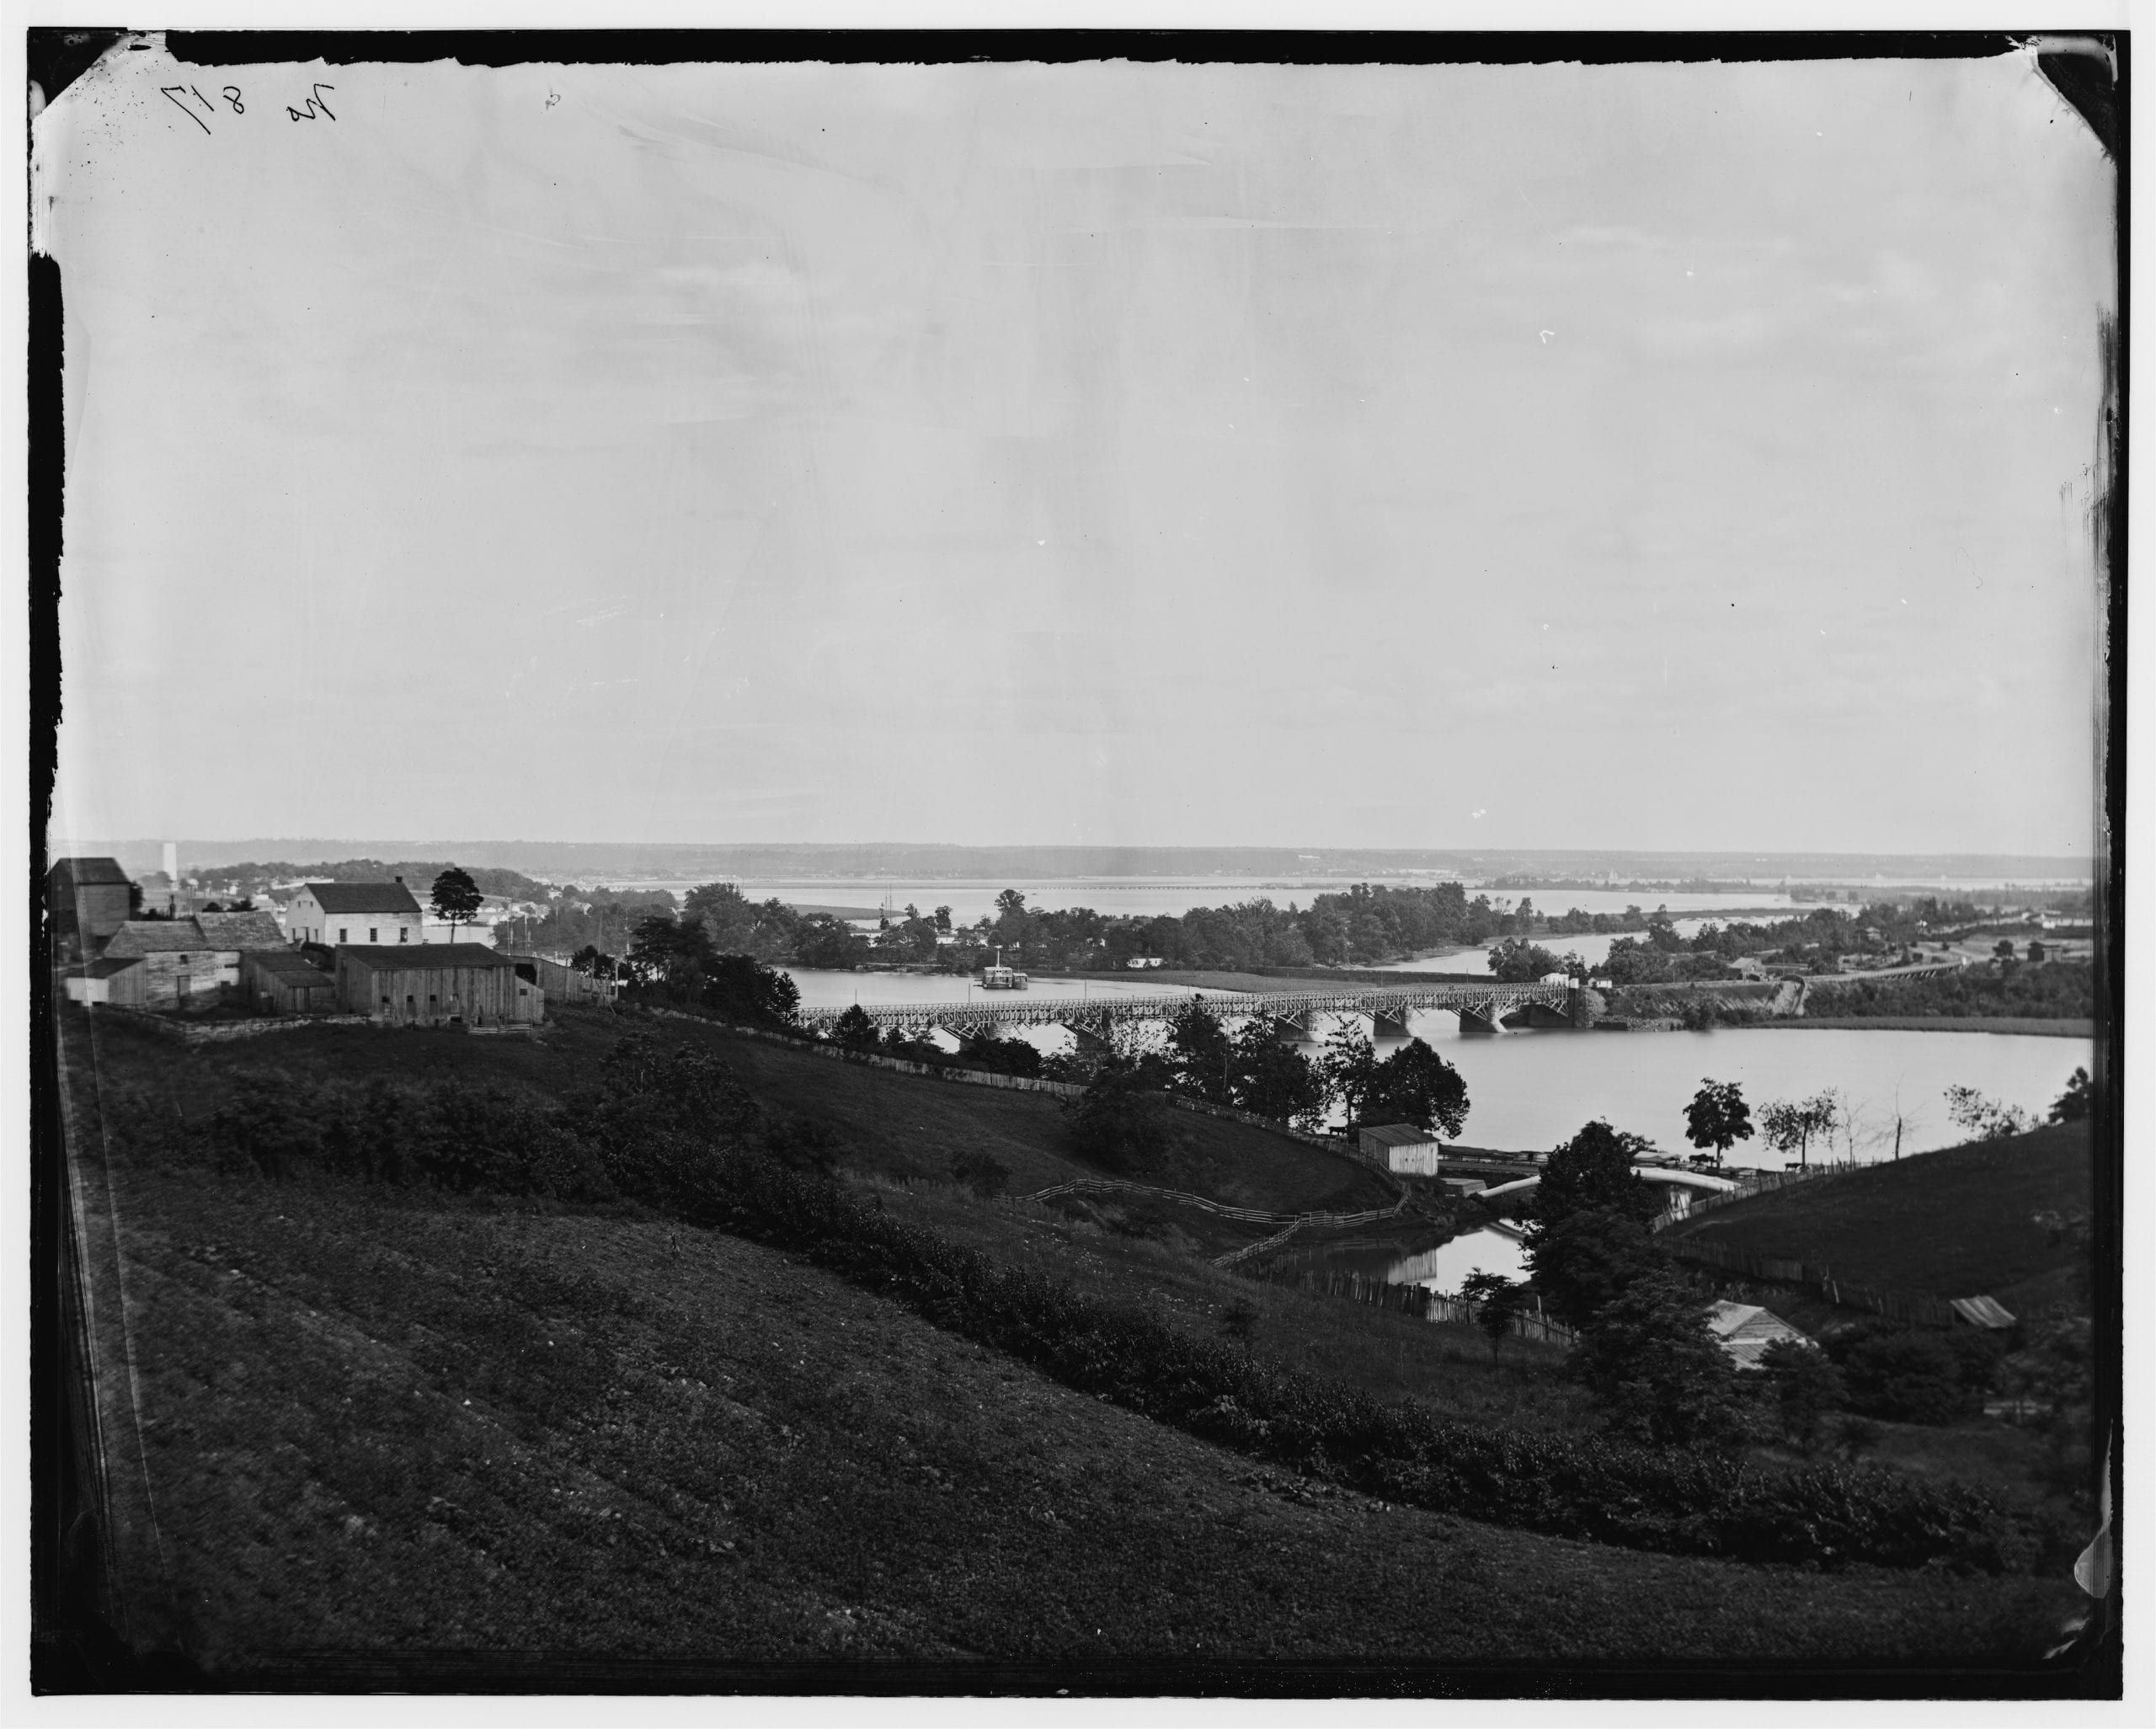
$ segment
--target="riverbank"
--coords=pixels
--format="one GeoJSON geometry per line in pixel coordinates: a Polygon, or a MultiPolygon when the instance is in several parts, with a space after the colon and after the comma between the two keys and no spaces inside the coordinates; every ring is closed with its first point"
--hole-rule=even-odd
{"type": "Polygon", "coordinates": [[[2095,1036],[2094,1019],[2051,1019],[2007,1017],[1932,1017],[1913,1016],[1843,1017],[1807,1016],[1764,1019],[1749,1024],[1762,1027],[1814,1028],[1822,1030],[1859,1030],[1992,1033],[2091,1039],[2095,1036]]]}

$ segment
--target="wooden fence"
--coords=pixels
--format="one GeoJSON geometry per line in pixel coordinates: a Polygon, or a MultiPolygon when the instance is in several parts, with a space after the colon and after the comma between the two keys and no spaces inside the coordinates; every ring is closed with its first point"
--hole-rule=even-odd
{"type": "Polygon", "coordinates": [[[1733,1191],[1709,1193],[1694,1197],[1683,1213],[1663,1213],[1650,1222],[1650,1228],[1657,1230],[1686,1221],[1706,1212],[1800,1183],[1844,1175],[1870,1167],[1854,1162],[1821,1163],[1782,1172],[1757,1171],[1738,1180],[1742,1187],[1733,1191]]]}
{"type": "MultiPolygon", "coordinates": [[[[1277,1280],[1313,1293],[1345,1298],[1433,1322],[1466,1325],[1476,1324],[1482,1305],[1440,1294],[1421,1286],[1393,1284],[1345,1270],[1305,1270],[1296,1280],[1277,1280]]],[[[1518,1313],[1510,1317],[1508,1331],[1515,1336],[1569,1347],[1577,1338],[1573,1331],[1539,1314],[1518,1313]]]]}
{"type": "Polygon", "coordinates": [[[1912,1325],[1951,1326],[1956,1318],[1949,1303],[1935,1298],[1888,1291],[1836,1278],[1829,1270],[1793,1259],[1767,1256],[1739,1247],[1686,1237],[1667,1239],[1664,1246],[1674,1257],[1750,1278],[1801,1287],[1838,1306],[1861,1309],[1912,1325]]]}

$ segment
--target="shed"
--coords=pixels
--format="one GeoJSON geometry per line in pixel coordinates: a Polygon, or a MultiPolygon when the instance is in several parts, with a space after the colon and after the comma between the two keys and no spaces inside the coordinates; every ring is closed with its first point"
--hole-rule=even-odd
{"type": "Polygon", "coordinates": [[[288,949],[279,948],[243,952],[239,968],[240,988],[248,1006],[266,1012],[305,1014],[333,1012],[336,1007],[336,981],[332,975],[288,949]]]}
{"type": "Polygon", "coordinates": [[[337,950],[336,995],[339,1009],[392,1024],[430,1026],[462,1025],[475,1027],[539,1024],[544,1019],[544,998],[533,961],[519,961],[483,944],[469,943],[403,947],[352,945],[337,950]]]}
{"type": "Polygon", "coordinates": [[[106,1003],[113,1001],[112,982],[115,977],[141,965],[140,960],[121,959],[98,959],[67,973],[64,980],[66,994],[69,1001],[87,1003],[106,1003]]]}
{"type": "Polygon", "coordinates": [[[1760,1358],[1769,1345],[1783,1338],[1817,1347],[1815,1341],[1763,1307],[1721,1300],[1714,1304],[1708,1317],[1709,1326],[1721,1347],[1740,1370],[1760,1370],[1760,1358]]]}
{"type": "Polygon", "coordinates": [[[1364,1160],[1392,1174],[1437,1175],[1440,1166],[1442,1150],[1438,1139],[1428,1129],[1406,1124],[1364,1127],[1358,1133],[1358,1151],[1364,1160]]]}
{"type": "Polygon", "coordinates": [[[72,933],[85,948],[94,950],[128,920],[133,883],[125,871],[110,856],[65,857],[53,863],[48,873],[48,904],[56,925],[72,933]]]}

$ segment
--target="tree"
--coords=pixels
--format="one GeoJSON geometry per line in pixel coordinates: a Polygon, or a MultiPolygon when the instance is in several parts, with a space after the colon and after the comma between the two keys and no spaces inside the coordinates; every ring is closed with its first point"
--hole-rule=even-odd
{"type": "Polygon", "coordinates": [[[1193,995],[1170,1022],[1167,1036],[1167,1052],[1180,1085],[1187,1091],[1214,1103],[1228,1104],[1232,1096],[1233,1052],[1230,1040],[1224,1027],[1201,995],[1193,995]]]}
{"type": "Polygon", "coordinates": [[[1280,1043],[1263,1022],[1252,1022],[1232,1042],[1234,1102],[1242,1108],[1282,1123],[1316,1119],[1325,1109],[1324,1086],[1313,1065],[1298,1052],[1280,1043]]]}
{"type": "Polygon", "coordinates": [[[1465,1084],[1457,1070],[1420,1038],[1412,1038],[1376,1066],[1364,1103],[1367,1121],[1400,1122],[1439,1129],[1449,1139],[1457,1139],[1464,1128],[1470,1106],[1465,1084]]]}
{"type": "Polygon", "coordinates": [[[1351,1129],[1371,1119],[1365,1106],[1375,1081],[1380,1066],[1373,1043],[1352,1020],[1339,1026],[1328,1038],[1316,1068],[1327,1102],[1338,1103],[1347,1123],[1351,1129]]]}
{"type": "Polygon", "coordinates": [[[1754,1132],[1738,1083],[1721,1083],[1705,1078],[1687,1109],[1688,1140],[1703,1150],[1712,1147],[1717,1165],[1721,1163],[1735,1140],[1751,1138],[1754,1132]]]}
{"type": "Polygon", "coordinates": [[[934,922],[937,931],[942,935],[950,935],[953,930],[952,908],[947,905],[937,906],[934,912],[934,922]]]}
{"type": "Polygon", "coordinates": [[[1945,1091],[1950,1120],[1977,1139],[1995,1139],[2026,1133],[2037,1126],[2034,1119],[2018,1107],[1988,1097],[1972,1087],[1951,1085],[1945,1091]]]}
{"type": "Polygon", "coordinates": [[[744,953],[713,955],[705,964],[699,999],[702,1006],[716,1013],[754,1024],[790,1025],[798,1010],[799,989],[788,975],[744,953]]]}
{"type": "Polygon", "coordinates": [[[1802,1101],[1780,1101],[1769,1103],[1762,1113],[1762,1125],[1768,1146],[1785,1156],[1792,1150],[1798,1154],[1801,1166],[1808,1166],[1808,1144],[1812,1137],[1830,1135],[1841,1118],[1839,1100],[1829,1091],[1802,1101]]]}
{"type": "Polygon", "coordinates": [[[1785,1437],[1808,1455],[1818,1446],[1826,1415],[1840,1406],[1847,1393],[1840,1373],[1824,1351],[1807,1342],[1776,1338],[1761,1353],[1761,1368],[1765,1371],[1785,1437]]]}
{"type": "Polygon", "coordinates": [[[1615,1204],[1577,1209],[1533,1226],[1526,1240],[1526,1263],[1534,1286],[1549,1314],[1566,1326],[1582,1328],[1636,1279],[1667,1261],[1641,1217],[1615,1204]]]}
{"type": "Polygon", "coordinates": [[[851,969],[864,944],[849,925],[830,915],[816,914],[805,916],[797,928],[794,942],[795,958],[800,965],[818,969],[851,969]]]}
{"type": "Polygon", "coordinates": [[[2003,961],[2010,961],[2015,958],[2015,947],[2011,940],[2003,938],[1994,945],[1993,956],[2003,961]]]}
{"type": "Polygon", "coordinates": [[[483,903],[483,895],[467,873],[453,865],[437,875],[431,887],[431,905],[437,919],[451,925],[454,937],[456,926],[474,921],[483,903]]]}
{"type": "Polygon", "coordinates": [[[2084,1121],[2090,1117],[2093,1084],[2087,1069],[2077,1066],[2068,1082],[2065,1090],[2049,1108],[2047,1120],[2054,1123],[2084,1121]]]}
{"type": "Polygon", "coordinates": [[[734,883],[719,882],[694,887],[685,896],[680,915],[683,921],[702,923],[708,935],[715,951],[722,953],[745,953],[750,948],[758,912],[734,883]]]}
{"type": "Polygon", "coordinates": [[[1567,1372],[1588,1386],[1603,1407],[1606,1423],[1614,1433],[1636,1443],[1662,1447],[1731,1446],[1745,1438],[1748,1425],[1733,1364],[1706,1325],[1709,1306],[1684,1275],[1665,1263],[1643,1271],[1602,1306],[1579,1335],[1566,1363],[1567,1372]]]}
{"type": "Polygon", "coordinates": [[[1483,1331],[1490,1344],[1493,1363],[1497,1361],[1500,1347],[1516,1316],[1524,1310],[1528,1290],[1506,1276],[1475,1268],[1462,1280],[1459,1294],[1464,1299],[1478,1304],[1474,1323],[1483,1331]]]}
{"type": "Polygon", "coordinates": [[[879,1030],[858,1003],[849,1006],[837,1017],[833,1026],[834,1040],[845,1049],[857,1051],[873,1050],[879,1041],[879,1030]]]}
{"type": "Polygon", "coordinates": [[[1642,1155],[1654,1151],[1653,1144],[1641,1136],[1616,1129],[1598,1119],[1585,1125],[1571,1140],[1550,1153],[1535,1194],[1534,1212],[1539,1221],[1551,1222],[1577,1210],[1612,1206],[1641,1221],[1661,1211],[1663,1203],[1653,1188],[1634,1174],[1633,1166],[1642,1155]]]}
{"type": "Polygon", "coordinates": [[[1565,970],[1564,963],[1550,950],[1518,937],[1508,937],[1494,945],[1488,954],[1487,967],[1500,982],[1516,983],[1534,982],[1547,974],[1565,970]]]}

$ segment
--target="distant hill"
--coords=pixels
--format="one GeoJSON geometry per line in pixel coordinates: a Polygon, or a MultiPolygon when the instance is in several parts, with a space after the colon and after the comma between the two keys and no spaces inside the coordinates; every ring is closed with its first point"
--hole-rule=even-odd
{"type": "MultiPolygon", "coordinates": [[[[291,839],[178,841],[183,868],[190,872],[253,858],[412,857],[565,878],[786,878],[800,876],[1027,878],[1221,875],[1321,878],[1445,872],[1479,880],[1511,876],[1587,883],[1616,877],[1621,886],[1636,883],[1773,881],[1784,878],[1856,883],[1872,877],[2025,881],[2086,878],[2088,861],[2048,856],[1646,851],[1595,849],[1422,849],[1301,846],[963,846],[897,842],[711,844],[474,840],[291,839]]],[[[136,872],[157,867],[160,840],[56,843],[56,851],[110,855],[136,872]]]]}
{"type": "Polygon", "coordinates": [[[1993,1294],[2010,1309],[2064,1297],[2073,1266],[2070,1251],[2052,1243],[2034,1214],[2090,1206],[2093,1153],[2086,1123],[2076,1123],[1910,1156],[1842,1177],[1801,1184],[1707,1212],[1670,1234],[1822,1266],[1853,1283],[1941,1296],[1993,1294]]]}

